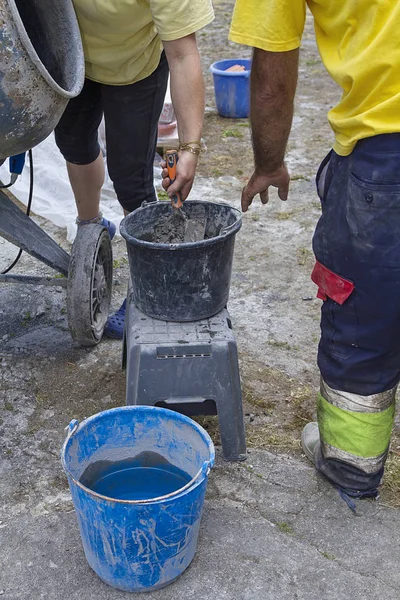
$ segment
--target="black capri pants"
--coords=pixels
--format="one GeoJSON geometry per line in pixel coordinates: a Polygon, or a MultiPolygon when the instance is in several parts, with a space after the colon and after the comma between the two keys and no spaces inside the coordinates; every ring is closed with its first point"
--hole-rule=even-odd
{"type": "Polygon", "coordinates": [[[143,201],[150,202],[156,200],[153,179],[153,165],[157,142],[158,124],[164,101],[169,73],[167,60],[163,51],[157,69],[147,78],[132,84],[120,86],[102,84],[86,79],[82,91],[77,97],[70,100],[60,121],[55,130],[56,143],[65,160],[73,164],[82,165],[90,164],[98,157],[100,150],[98,139],[98,130],[103,114],[105,121],[108,171],[119,202],[126,211],[131,212],[140,206],[143,201]]]}

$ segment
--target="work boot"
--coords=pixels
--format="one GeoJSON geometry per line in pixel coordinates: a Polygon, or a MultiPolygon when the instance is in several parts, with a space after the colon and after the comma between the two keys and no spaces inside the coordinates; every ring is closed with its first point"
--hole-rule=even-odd
{"type": "Polygon", "coordinates": [[[317,422],[309,422],[304,428],[302,432],[301,439],[301,445],[304,452],[308,459],[315,464],[315,455],[318,450],[320,446],[320,437],[319,430],[317,422]]]}
{"type": "MultiPolygon", "coordinates": [[[[304,452],[308,459],[316,466],[318,471],[327,478],[330,483],[335,487],[342,500],[344,500],[349,508],[356,514],[356,506],[352,498],[362,499],[363,498],[378,498],[379,494],[378,489],[372,489],[364,491],[356,488],[354,489],[347,487],[346,479],[342,479],[345,485],[338,483],[337,472],[334,467],[331,469],[328,461],[321,460],[319,427],[317,422],[310,422],[303,428],[301,439],[301,445],[304,452]]],[[[351,475],[356,482],[354,469],[351,475]]]]}
{"type": "Polygon", "coordinates": [[[126,298],[120,307],[117,311],[110,315],[106,324],[104,331],[104,335],[111,338],[116,339],[123,339],[125,321],[126,305],[126,298]]]}

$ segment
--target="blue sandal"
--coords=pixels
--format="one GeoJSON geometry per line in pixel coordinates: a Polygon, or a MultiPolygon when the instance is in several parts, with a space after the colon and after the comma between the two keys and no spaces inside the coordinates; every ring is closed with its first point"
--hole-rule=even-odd
{"type": "Polygon", "coordinates": [[[125,299],[118,311],[109,316],[109,317],[104,330],[104,333],[107,337],[115,339],[123,339],[125,321],[126,305],[126,299],[125,299]]]}
{"type": "Polygon", "coordinates": [[[108,229],[110,239],[111,241],[114,237],[116,232],[116,225],[103,217],[100,223],[102,225],[108,229]]]}

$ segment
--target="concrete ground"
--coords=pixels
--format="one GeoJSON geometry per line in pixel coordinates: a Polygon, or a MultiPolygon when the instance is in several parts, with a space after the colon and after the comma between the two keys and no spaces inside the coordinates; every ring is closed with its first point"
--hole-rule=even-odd
{"type": "MultiPolygon", "coordinates": [[[[238,464],[227,464],[219,457],[210,478],[197,555],[191,567],[174,585],[147,597],[166,600],[178,597],[223,600],[348,599],[399,598],[399,511],[381,502],[358,502],[358,516],[354,515],[331,487],[319,478],[298,449],[298,429],[291,432],[295,444],[290,456],[280,446],[279,415],[288,421],[304,403],[312,401],[318,383],[314,339],[318,332],[318,301],[311,299],[315,294],[306,267],[298,267],[298,249],[309,244],[308,226],[299,225],[307,215],[313,215],[315,198],[310,182],[300,181],[293,185],[292,200],[299,215],[297,219],[274,220],[270,215],[281,209],[274,199],[268,213],[259,206],[245,216],[242,231],[238,234],[230,306],[240,352],[249,448],[248,461],[238,464]],[[249,252],[268,255],[264,268],[249,259],[249,252]],[[304,381],[308,381],[310,398],[304,398],[304,381]],[[264,379],[259,379],[261,364],[266,370],[264,379]],[[251,385],[259,396],[247,393],[251,385]],[[281,344],[268,344],[268,340],[279,340],[281,344]],[[278,396],[287,392],[285,402],[278,396]]],[[[2,442],[0,449],[0,593],[6,600],[115,599],[126,596],[101,582],[86,563],[66,480],[58,458],[66,424],[73,418],[81,418],[124,402],[125,379],[120,367],[121,343],[107,339],[94,349],[79,348],[70,338],[66,321],[64,292],[56,289],[8,285],[2,287],[0,315],[0,431],[2,442]]],[[[239,203],[240,184],[232,178],[211,181],[199,179],[192,198],[213,190],[214,197],[239,203]]],[[[124,292],[127,272],[124,246],[119,240],[114,244],[116,260],[115,301],[117,305],[124,292]]],[[[26,256],[16,270],[20,272],[47,272],[45,267],[26,256]]],[[[40,220],[43,227],[63,243],[63,236],[56,228],[40,220]]],[[[4,241],[0,246],[2,263],[14,253],[4,241]]],[[[218,444],[217,424],[209,418],[205,423],[218,444]]]]}
{"type": "MultiPolygon", "coordinates": [[[[211,478],[202,524],[197,554],[191,566],[177,582],[161,591],[146,595],[149,600],[182,598],[226,600],[305,600],[376,599],[399,599],[399,512],[373,503],[364,503],[359,517],[354,517],[344,503],[338,502],[336,493],[317,478],[312,468],[300,461],[262,451],[252,451],[246,464],[228,465],[219,460],[211,478]]],[[[4,598],[15,600],[31,599],[62,600],[115,600],[129,595],[108,587],[88,567],[83,552],[73,510],[66,498],[53,498],[52,505],[36,514],[25,512],[16,517],[6,516],[1,525],[1,559],[0,592],[4,598]]]]}
{"type": "MultiPolygon", "coordinates": [[[[400,446],[398,416],[381,500],[358,502],[356,517],[328,484],[319,478],[302,454],[299,443],[301,428],[315,416],[315,398],[319,379],[316,363],[320,305],[309,277],[312,266],[311,235],[320,212],[312,175],[333,141],[325,116],[339,94],[322,69],[313,39],[312,22],[308,20],[300,60],[300,78],[293,129],[288,148],[288,161],[293,177],[289,202],[281,203],[272,192],[269,206],[262,208],[258,201],[243,218],[243,228],[237,236],[229,307],[238,344],[249,458],[245,463],[227,464],[218,456],[216,466],[211,473],[196,557],[190,568],[175,584],[146,598],[169,600],[178,597],[200,600],[348,600],[399,599],[399,516],[400,446]]],[[[61,289],[2,285],[0,297],[0,595],[8,600],[113,600],[129,596],[104,585],[86,564],[67,483],[59,458],[65,427],[72,418],[82,419],[101,410],[125,404],[125,377],[121,367],[121,343],[107,339],[94,349],[79,348],[71,339],[66,319],[65,294],[61,289]]],[[[192,199],[221,199],[239,207],[240,191],[252,171],[249,121],[222,119],[216,114],[208,66],[218,58],[248,55],[250,51],[225,42],[234,0],[215,0],[217,20],[199,35],[207,87],[207,104],[204,136],[209,151],[202,156],[192,199]]],[[[128,274],[125,245],[120,238],[114,241],[114,306],[118,306],[125,294],[128,274]]],[[[14,271],[18,273],[51,274],[45,266],[24,255],[14,271]]],[[[0,272],[15,257],[15,249],[0,238],[0,272]]],[[[64,231],[37,217],[42,227],[69,251],[64,231]]],[[[215,417],[201,420],[219,448],[218,427],[215,417]]]]}

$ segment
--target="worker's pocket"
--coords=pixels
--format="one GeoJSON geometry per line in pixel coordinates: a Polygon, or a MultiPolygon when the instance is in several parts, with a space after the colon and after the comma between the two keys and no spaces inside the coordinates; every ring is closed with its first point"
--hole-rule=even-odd
{"type": "Polygon", "coordinates": [[[314,267],[311,277],[312,281],[318,286],[318,298],[325,300],[329,297],[336,302],[341,305],[347,300],[354,290],[354,284],[350,281],[338,275],[317,261],[314,267]]]}
{"type": "Polygon", "coordinates": [[[331,150],[321,163],[316,178],[317,191],[321,202],[322,213],[318,221],[313,238],[313,248],[316,258],[325,264],[331,264],[331,253],[332,249],[330,239],[332,231],[332,225],[336,224],[338,211],[337,208],[338,204],[334,194],[337,187],[334,180],[334,175],[337,171],[336,166],[338,156],[331,150]]]}
{"type": "Polygon", "coordinates": [[[332,177],[331,178],[330,170],[332,153],[332,149],[321,163],[316,176],[316,182],[317,192],[321,202],[324,202],[327,194],[332,177]]]}
{"type": "Polygon", "coordinates": [[[357,337],[357,319],[355,307],[354,284],[350,281],[333,272],[317,261],[311,276],[312,280],[318,287],[318,297],[324,301],[322,309],[321,328],[321,342],[329,353],[344,359],[348,359],[356,353],[358,348],[357,337]]]}
{"type": "Polygon", "coordinates": [[[387,267],[400,267],[400,183],[385,183],[363,180],[353,173],[349,177],[348,194],[348,201],[346,209],[346,221],[352,249],[357,260],[372,266],[387,267]]]}

